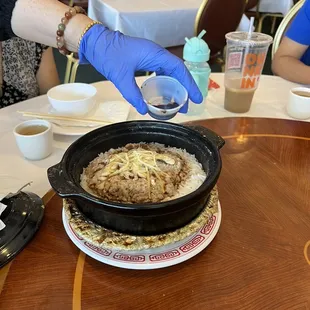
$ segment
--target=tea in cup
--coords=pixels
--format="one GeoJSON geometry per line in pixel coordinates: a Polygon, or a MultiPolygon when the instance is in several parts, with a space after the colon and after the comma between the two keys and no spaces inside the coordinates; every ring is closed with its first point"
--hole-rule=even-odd
{"type": "Polygon", "coordinates": [[[30,120],[22,123],[18,125],[14,128],[14,135],[16,139],[17,146],[24,157],[30,160],[40,160],[45,158],[49,156],[52,152],[53,142],[53,138],[52,125],[48,121],[42,120],[30,120]]]}
{"type": "Polygon", "coordinates": [[[310,118],[310,89],[305,87],[297,87],[292,89],[291,89],[290,93],[289,100],[287,107],[286,106],[288,115],[292,117],[293,118],[303,120],[310,118]]]}

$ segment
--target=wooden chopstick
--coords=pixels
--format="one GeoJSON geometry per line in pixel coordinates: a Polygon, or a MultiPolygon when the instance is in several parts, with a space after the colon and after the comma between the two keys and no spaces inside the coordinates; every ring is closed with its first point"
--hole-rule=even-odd
{"type": "Polygon", "coordinates": [[[104,121],[97,119],[90,119],[74,117],[64,116],[59,115],[55,115],[40,113],[31,112],[23,111],[18,111],[16,112],[24,115],[22,116],[28,117],[32,117],[49,120],[68,121],[73,121],[78,122],[89,123],[108,124],[112,124],[112,122],[104,121]]]}

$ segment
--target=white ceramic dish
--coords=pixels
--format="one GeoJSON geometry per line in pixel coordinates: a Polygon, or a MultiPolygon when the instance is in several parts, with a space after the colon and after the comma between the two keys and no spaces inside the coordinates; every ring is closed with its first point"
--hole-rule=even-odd
{"type": "Polygon", "coordinates": [[[95,98],[97,91],[95,87],[89,84],[81,83],[70,83],[66,84],[62,84],[54,87],[49,90],[47,94],[48,99],[51,105],[58,113],[63,115],[82,116],[87,114],[94,108],[96,103],[95,98]]]}
{"type": "Polygon", "coordinates": [[[63,209],[62,216],[63,223],[67,234],[73,243],[83,252],[94,259],[106,264],[127,269],[138,269],[143,270],[163,268],[175,265],[185,261],[195,256],[207,247],[215,237],[219,229],[222,215],[220,203],[218,203],[218,213],[214,214],[211,221],[196,233],[181,241],[165,246],[153,249],[134,251],[111,250],[97,247],[78,237],[70,226],[63,209]]]}
{"type": "Polygon", "coordinates": [[[36,119],[26,121],[19,124],[15,127],[13,132],[16,140],[17,145],[20,151],[24,157],[30,160],[39,160],[43,159],[47,157],[52,153],[53,145],[53,134],[52,127],[51,123],[45,120],[40,120],[36,119]],[[42,127],[40,132],[33,134],[24,134],[23,131],[34,127],[42,127]]]}
{"type": "Polygon", "coordinates": [[[305,120],[310,118],[310,88],[302,87],[297,87],[292,89],[291,88],[289,100],[287,106],[287,112],[289,116],[296,119],[305,120]],[[300,93],[305,93],[309,96],[302,96],[297,94],[300,93]]]}

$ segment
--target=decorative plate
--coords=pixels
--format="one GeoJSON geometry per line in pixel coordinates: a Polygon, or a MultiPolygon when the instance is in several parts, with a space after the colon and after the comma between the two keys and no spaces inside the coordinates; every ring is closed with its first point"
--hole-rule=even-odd
{"type": "Polygon", "coordinates": [[[81,238],[76,234],[70,225],[63,210],[62,215],[63,223],[67,234],[73,243],[83,252],[94,259],[113,266],[128,269],[136,269],[143,270],[163,268],[175,265],[185,261],[195,256],[207,247],[215,237],[220,227],[222,213],[220,204],[218,201],[218,212],[214,214],[207,224],[202,227],[199,231],[188,237],[178,242],[170,244],[165,246],[152,249],[135,251],[113,250],[102,248],[95,246],[81,238]]]}

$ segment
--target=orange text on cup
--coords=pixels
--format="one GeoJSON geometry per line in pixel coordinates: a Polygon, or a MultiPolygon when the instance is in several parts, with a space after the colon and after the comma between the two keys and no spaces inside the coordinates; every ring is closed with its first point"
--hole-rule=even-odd
{"type": "Polygon", "coordinates": [[[248,53],[245,57],[245,63],[244,67],[242,80],[241,84],[241,88],[245,89],[249,89],[254,88],[256,87],[262,71],[264,64],[266,56],[265,52],[256,54],[252,53],[248,53]]]}

